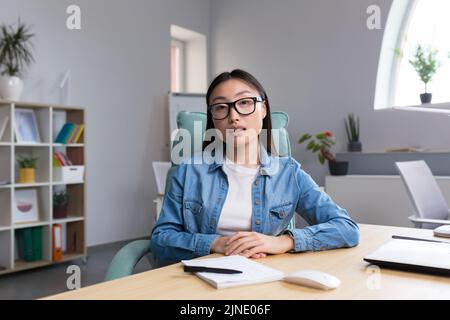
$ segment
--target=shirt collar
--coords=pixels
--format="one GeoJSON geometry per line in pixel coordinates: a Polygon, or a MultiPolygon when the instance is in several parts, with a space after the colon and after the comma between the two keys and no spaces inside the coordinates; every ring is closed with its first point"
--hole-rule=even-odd
{"type": "MultiPolygon", "coordinates": [[[[274,162],[273,156],[269,155],[267,151],[264,146],[260,145],[260,160],[261,164],[259,172],[262,175],[266,175],[270,176],[274,174],[277,168],[274,164],[275,160],[274,162]]],[[[218,168],[223,166],[223,161],[219,161],[221,162],[215,162],[210,165],[208,171],[209,172],[215,171],[218,168]]]]}

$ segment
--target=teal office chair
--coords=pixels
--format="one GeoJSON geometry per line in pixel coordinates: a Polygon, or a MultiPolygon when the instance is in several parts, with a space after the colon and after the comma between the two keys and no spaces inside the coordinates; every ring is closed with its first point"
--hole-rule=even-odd
{"type": "MultiPolygon", "coordinates": [[[[105,277],[105,281],[112,280],[131,275],[137,263],[146,255],[152,265],[155,261],[150,252],[150,242],[147,238],[146,240],[136,240],[129,243],[120,249],[113,259],[109,266],[105,277]]],[[[192,138],[191,143],[191,151],[195,152],[202,151],[194,147],[202,147],[194,145],[194,139],[202,139],[206,126],[207,118],[206,113],[198,112],[188,112],[182,111],[177,114],[177,124],[178,128],[187,129],[190,133],[192,138]],[[194,121],[202,121],[202,131],[197,133],[194,129],[194,121]]],[[[272,148],[274,154],[281,156],[286,156],[291,155],[291,148],[288,133],[286,129],[289,121],[288,115],[284,112],[272,112],[272,129],[278,129],[279,137],[278,148],[272,148]]],[[[167,174],[166,183],[166,193],[170,185],[172,175],[176,167],[174,164],[167,174]]],[[[288,228],[295,228],[295,215],[289,224],[288,228]]],[[[177,136],[174,141],[172,148],[179,143],[179,136],[177,136]]]]}

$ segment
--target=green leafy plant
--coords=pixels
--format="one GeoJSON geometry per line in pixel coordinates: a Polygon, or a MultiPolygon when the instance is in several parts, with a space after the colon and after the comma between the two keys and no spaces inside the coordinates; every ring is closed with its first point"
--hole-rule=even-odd
{"type": "Polygon", "coordinates": [[[53,194],[53,206],[56,207],[63,206],[67,204],[68,204],[69,198],[68,193],[65,191],[60,191],[62,192],[57,192],[53,194]]]}
{"type": "Polygon", "coordinates": [[[37,164],[38,158],[34,157],[27,157],[19,156],[17,160],[20,168],[36,168],[37,166],[37,164]]]}
{"type": "Polygon", "coordinates": [[[0,71],[1,75],[16,76],[21,76],[23,72],[34,60],[32,52],[32,46],[31,39],[35,36],[30,31],[28,27],[19,20],[15,29],[13,26],[4,25],[0,26],[0,71]]]}
{"type": "Polygon", "coordinates": [[[307,141],[309,141],[307,145],[307,150],[309,150],[313,153],[319,152],[318,155],[319,162],[323,165],[325,162],[325,160],[336,161],[336,158],[330,149],[335,143],[335,139],[332,132],[328,131],[316,134],[314,137],[311,134],[307,133],[302,136],[297,143],[301,144],[307,141]]]}
{"type": "Polygon", "coordinates": [[[359,117],[356,116],[352,113],[348,115],[346,120],[345,121],[345,126],[348,140],[349,144],[351,142],[355,142],[359,141],[360,128],[359,125],[359,117]]]}
{"type": "Polygon", "coordinates": [[[427,93],[427,86],[429,82],[430,82],[440,66],[440,62],[437,59],[436,55],[437,57],[438,49],[426,48],[419,44],[416,49],[412,59],[409,60],[409,62],[414,68],[421,80],[425,85],[425,93],[427,93]]]}

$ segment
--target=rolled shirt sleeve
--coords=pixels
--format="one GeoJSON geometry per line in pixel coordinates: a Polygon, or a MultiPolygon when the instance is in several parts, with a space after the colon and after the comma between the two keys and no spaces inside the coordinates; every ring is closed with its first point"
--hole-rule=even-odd
{"type": "Polygon", "coordinates": [[[157,258],[167,261],[179,261],[185,259],[191,259],[210,254],[212,242],[219,236],[215,234],[209,234],[191,233],[185,231],[182,208],[183,198],[184,181],[186,169],[184,165],[180,165],[174,173],[171,182],[169,189],[164,198],[160,216],[152,231],[151,242],[150,246],[152,252],[157,258]]]}
{"type": "Polygon", "coordinates": [[[295,245],[294,252],[309,251],[315,251],[345,247],[351,247],[356,246],[359,242],[359,227],[350,217],[347,211],[338,205],[324,192],[322,192],[318,186],[309,175],[300,168],[300,164],[296,163],[295,176],[299,193],[296,211],[311,225],[301,229],[293,229],[285,231],[294,239],[295,245]]]}

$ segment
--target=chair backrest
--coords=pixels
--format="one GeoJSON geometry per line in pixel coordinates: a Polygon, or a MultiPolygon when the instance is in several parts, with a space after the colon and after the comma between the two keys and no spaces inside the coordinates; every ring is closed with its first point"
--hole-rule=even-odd
{"type": "MultiPolygon", "coordinates": [[[[199,141],[203,141],[203,136],[206,129],[207,118],[207,114],[203,112],[192,112],[182,111],[177,114],[177,123],[178,129],[184,129],[189,131],[191,139],[191,152],[197,152],[201,151],[202,145],[199,141]],[[194,124],[196,122],[201,123],[201,130],[194,130],[194,124]],[[194,141],[198,141],[195,145],[194,141]]],[[[272,129],[276,129],[276,137],[274,133],[271,139],[276,141],[278,143],[272,145],[273,153],[282,156],[287,156],[291,154],[291,149],[287,127],[289,120],[287,113],[283,112],[271,112],[272,124],[272,129]]],[[[172,144],[172,149],[180,142],[179,135],[176,135],[172,144]]]]}
{"type": "MultiPolygon", "coordinates": [[[[191,138],[191,152],[198,152],[202,150],[202,143],[198,143],[198,141],[203,141],[203,136],[206,129],[207,118],[207,114],[203,112],[192,112],[182,111],[177,114],[177,123],[178,129],[183,129],[188,130],[191,138]],[[201,123],[201,130],[195,130],[194,122],[201,123]],[[197,140],[197,144],[193,142],[197,140]]],[[[289,137],[287,130],[287,128],[289,121],[289,117],[287,113],[283,112],[271,112],[272,122],[272,129],[277,129],[277,142],[278,148],[273,148],[278,155],[283,156],[291,156],[291,149],[289,137]]],[[[171,178],[176,166],[172,166],[167,175],[165,186],[165,193],[169,189],[171,178]]],[[[172,139],[171,146],[171,151],[180,141],[180,134],[178,134],[172,139]]]]}
{"type": "Polygon", "coordinates": [[[409,196],[414,206],[417,216],[421,218],[428,219],[446,220],[449,215],[448,205],[445,200],[439,187],[430,169],[425,161],[410,161],[406,162],[397,162],[395,163],[405,185],[409,196]]]}

